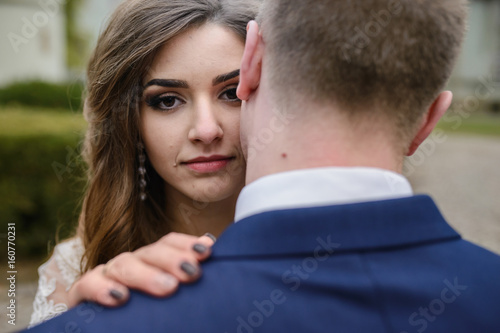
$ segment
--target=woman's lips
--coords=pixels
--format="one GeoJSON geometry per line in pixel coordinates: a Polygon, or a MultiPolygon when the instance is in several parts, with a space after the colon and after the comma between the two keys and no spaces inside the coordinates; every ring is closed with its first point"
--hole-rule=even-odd
{"type": "Polygon", "coordinates": [[[225,168],[235,157],[223,156],[211,156],[209,157],[199,157],[183,163],[182,164],[187,166],[190,169],[196,172],[201,173],[212,173],[217,172],[225,168]]]}

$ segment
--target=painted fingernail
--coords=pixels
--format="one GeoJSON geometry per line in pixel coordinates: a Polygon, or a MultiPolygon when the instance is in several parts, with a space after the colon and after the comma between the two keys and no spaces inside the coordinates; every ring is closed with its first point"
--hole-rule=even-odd
{"type": "Polygon", "coordinates": [[[217,238],[213,235],[211,233],[207,233],[203,236],[206,236],[210,238],[211,238],[214,243],[217,241],[217,238]]]}
{"type": "Polygon", "coordinates": [[[155,280],[156,285],[160,291],[161,290],[169,291],[176,287],[179,283],[179,281],[173,276],[167,273],[161,273],[161,274],[156,275],[155,280]]]}
{"type": "Polygon", "coordinates": [[[190,276],[195,276],[198,271],[196,267],[191,264],[187,262],[183,262],[181,265],[181,269],[187,274],[190,276]]]}
{"type": "Polygon", "coordinates": [[[122,293],[119,291],[115,289],[113,289],[109,291],[110,296],[116,300],[120,300],[124,297],[123,293],[122,293]]]}
{"type": "Polygon", "coordinates": [[[201,244],[196,244],[193,246],[193,250],[198,253],[201,254],[205,253],[207,251],[207,247],[201,244]]]}
{"type": "Polygon", "coordinates": [[[161,287],[167,289],[165,290],[169,290],[176,286],[178,283],[177,279],[171,275],[169,274],[160,274],[157,278],[157,280],[161,287]]]}

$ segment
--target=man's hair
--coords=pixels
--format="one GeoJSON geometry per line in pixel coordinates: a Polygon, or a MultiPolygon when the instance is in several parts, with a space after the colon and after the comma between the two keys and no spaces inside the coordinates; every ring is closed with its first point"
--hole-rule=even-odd
{"type": "Polygon", "coordinates": [[[257,19],[261,26],[268,57],[267,64],[276,96],[282,104],[296,96],[320,102],[332,102],[354,117],[376,108],[394,120],[404,138],[412,134],[417,122],[446,84],[458,55],[465,31],[467,9],[465,0],[266,0],[257,19]]]}

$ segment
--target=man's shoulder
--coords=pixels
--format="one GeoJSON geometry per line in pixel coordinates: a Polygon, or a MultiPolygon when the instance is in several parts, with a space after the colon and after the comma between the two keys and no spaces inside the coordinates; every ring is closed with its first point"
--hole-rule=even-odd
{"type": "Polygon", "coordinates": [[[83,306],[74,310],[54,324],[57,330],[70,321],[84,332],[106,332],[112,329],[123,331],[187,331],[250,332],[254,331],[321,332],[330,326],[344,332],[386,332],[387,323],[401,331],[414,331],[428,326],[427,332],[466,331],[487,331],[492,327],[500,327],[500,321],[491,309],[500,307],[500,300],[490,295],[500,294],[500,287],[493,278],[500,275],[500,257],[466,241],[446,224],[429,198],[410,198],[397,201],[269,212],[231,226],[219,239],[214,247],[213,255],[203,266],[204,274],[197,283],[180,287],[178,292],[170,299],[158,299],[134,292],[129,303],[121,309],[93,309],[83,306]],[[467,319],[457,324],[456,317],[467,319]]]}

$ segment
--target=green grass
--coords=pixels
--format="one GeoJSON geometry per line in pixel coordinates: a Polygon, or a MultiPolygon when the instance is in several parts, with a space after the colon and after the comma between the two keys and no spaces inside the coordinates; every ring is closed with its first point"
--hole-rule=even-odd
{"type": "Polygon", "coordinates": [[[87,125],[81,113],[72,112],[72,111],[61,112],[61,110],[55,110],[39,108],[17,107],[0,107],[0,136],[13,136],[17,137],[30,136],[34,134],[39,135],[62,135],[76,133],[80,134],[84,133],[87,125]]]}
{"type": "MultiPolygon", "coordinates": [[[[65,109],[58,110],[26,107],[0,107],[0,172],[2,176],[0,180],[0,227],[15,221],[17,233],[23,237],[17,237],[16,252],[18,260],[47,256],[47,242],[54,242],[56,233],[64,238],[73,231],[78,220],[78,208],[85,184],[85,168],[80,156],[81,143],[86,126],[82,115],[65,109]]],[[[0,248],[0,255],[4,252],[0,248]]]]}
{"type": "Polygon", "coordinates": [[[475,113],[466,118],[459,115],[450,115],[441,120],[436,127],[450,133],[459,133],[475,135],[494,136],[500,137],[500,114],[486,113],[475,113]]]}

